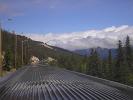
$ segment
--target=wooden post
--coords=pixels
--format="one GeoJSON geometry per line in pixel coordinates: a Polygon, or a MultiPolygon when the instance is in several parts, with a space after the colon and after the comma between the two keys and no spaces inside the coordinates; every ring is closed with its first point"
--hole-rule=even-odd
{"type": "Polygon", "coordinates": [[[2,77],[2,33],[1,22],[0,25],[0,74],[2,77]]]}
{"type": "Polygon", "coordinates": [[[16,68],[17,62],[17,34],[16,36],[15,31],[13,31],[13,32],[15,36],[14,49],[14,68],[16,68]]]}
{"type": "Polygon", "coordinates": [[[22,39],[22,66],[23,64],[23,43],[24,41],[22,39]]]}

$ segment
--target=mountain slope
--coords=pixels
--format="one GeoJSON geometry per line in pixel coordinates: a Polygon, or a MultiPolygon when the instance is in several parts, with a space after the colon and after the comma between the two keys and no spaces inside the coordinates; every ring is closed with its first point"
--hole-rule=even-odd
{"type": "MultiPolygon", "coordinates": [[[[66,62],[70,63],[70,61],[68,61],[71,57],[72,55],[74,59],[82,59],[83,57],[78,54],[74,53],[64,49],[58,47],[52,46],[45,44],[44,43],[39,41],[35,41],[27,37],[19,35],[17,35],[17,44],[16,48],[17,48],[16,52],[17,56],[17,66],[21,66],[22,62],[22,41],[26,41],[25,40],[28,42],[24,42],[23,49],[23,54],[24,62],[26,65],[29,61],[30,57],[35,56],[39,58],[40,60],[43,59],[47,59],[49,57],[56,58],[54,59],[60,60],[65,59],[65,63],[66,62]]],[[[14,65],[15,51],[15,39],[16,35],[10,32],[3,30],[2,33],[2,38],[3,36],[2,43],[2,49],[3,49],[2,51],[6,53],[9,49],[10,50],[13,56],[13,60],[12,61],[14,65]]]]}

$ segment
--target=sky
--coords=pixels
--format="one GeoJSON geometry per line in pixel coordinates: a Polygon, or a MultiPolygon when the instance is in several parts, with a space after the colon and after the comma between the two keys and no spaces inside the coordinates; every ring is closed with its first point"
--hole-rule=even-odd
{"type": "Polygon", "coordinates": [[[50,40],[49,44],[61,47],[69,50],[82,49],[94,47],[99,46],[106,48],[112,47],[111,48],[117,47],[115,46],[116,42],[120,39],[124,39],[126,35],[130,35],[132,37],[133,32],[132,27],[133,29],[133,0],[0,0],[0,21],[2,25],[3,28],[9,31],[15,30],[18,34],[22,33],[28,36],[29,36],[33,39],[41,41],[46,42],[50,40]],[[13,19],[9,22],[8,19],[13,19]],[[93,41],[93,43],[90,42],[93,41]],[[115,31],[118,30],[120,31],[115,31]]]}

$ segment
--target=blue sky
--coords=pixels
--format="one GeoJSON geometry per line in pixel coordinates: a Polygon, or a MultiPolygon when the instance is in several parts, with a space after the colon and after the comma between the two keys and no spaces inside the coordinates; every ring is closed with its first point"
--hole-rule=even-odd
{"type": "Polygon", "coordinates": [[[96,47],[111,48],[116,48],[118,40],[122,40],[124,42],[127,35],[131,36],[131,42],[133,45],[133,0],[0,0],[0,18],[2,25],[3,28],[9,31],[15,30],[18,34],[22,33],[27,36],[35,40],[41,41],[45,42],[50,41],[49,44],[52,45],[71,50],[84,49],[96,47]],[[12,21],[7,21],[7,19],[12,19],[12,21]]]}
{"type": "Polygon", "coordinates": [[[133,0],[0,0],[0,20],[2,21],[2,25],[5,29],[10,30],[14,30],[20,33],[22,32],[27,33],[37,33],[46,34],[50,32],[54,33],[58,33],[75,32],[83,31],[91,29],[101,29],[112,26],[129,25],[133,25],[133,0]],[[8,22],[7,19],[9,18],[13,18],[12,22],[8,22]]]}

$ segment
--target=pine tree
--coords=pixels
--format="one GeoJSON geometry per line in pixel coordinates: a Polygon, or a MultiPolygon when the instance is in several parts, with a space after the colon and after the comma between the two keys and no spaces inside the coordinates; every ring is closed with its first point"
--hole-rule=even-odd
{"type": "Polygon", "coordinates": [[[108,55],[108,59],[107,72],[107,77],[108,79],[112,79],[113,75],[113,71],[111,70],[113,70],[113,66],[112,55],[111,49],[110,48],[108,55]]]}
{"type": "Polygon", "coordinates": [[[99,58],[96,50],[94,49],[92,49],[90,54],[89,61],[88,70],[88,74],[95,76],[99,76],[99,58]]]}
{"type": "Polygon", "coordinates": [[[87,72],[87,66],[88,56],[87,58],[86,54],[82,60],[82,72],[86,74],[87,72]]]}
{"type": "Polygon", "coordinates": [[[105,59],[103,59],[102,62],[102,66],[100,68],[100,75],[103,79],[104,78],[108,79],[107,74],[107,66],[108,68],[107,64],[107,60],[105,59]]]}
{"type": "Polygon", "coordinates": [[[130,39],[129,36],[127,36],[125,46],[125,58],[127,67],[132,71],[133,71],[132,60],[133,60],[132,57],[132,51],[130,43],[130,39]]]}
{"type": "Polygon", "coordinates": [[[5,64],[4,69],[8,71],[10,70],[13,64],[13,54],[10,49],[8,49],[5,54],[5,55],[4,59],[5,57],[4,61],[5,59],[5,64]]]}
{"type": "Polygon", "coordinates": [[[93,70],[93,59],[94,49],[91,49],[91,52],[89,58],[89,62],[87,64],[87,74],[93,75],[94,71],[93,70]]]}
{"type": "Polygon", "coordinates": [[[114,69],[114,80],[119,82],[126,83],[127,71],[126,67],[125,66],[124,56],[123,53],[122,43],[119,39],[118,49],[117,58],[116,65],[114,69]]]}

